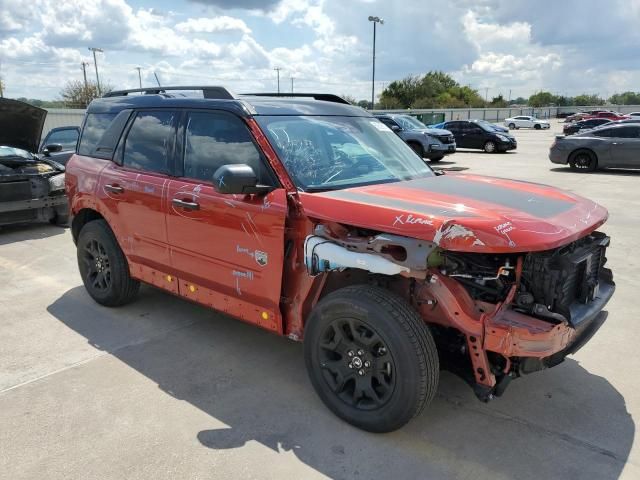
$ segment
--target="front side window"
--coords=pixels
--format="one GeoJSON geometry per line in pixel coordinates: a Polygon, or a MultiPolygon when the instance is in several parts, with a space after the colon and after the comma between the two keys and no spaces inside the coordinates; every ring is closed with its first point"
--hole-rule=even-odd
{"type": "Polygon", "coordinates": [[[393,132],[374,118],[365,117],[313,116],[257,116],[256,119],[269,139],[298,188],[307,191],[331,190],[371,184],[395,182],[434,175],[430,168],[393,132]]]}
{"type": "Polygon", "coordinates": [[[270,176],[246,126],[240,119],[230,114],[207,112],[194,112],[189,114],[185,133],[184,156],[184,176],[190,178],[211,181],[216,170],[223,165],[232,164],[245,164],[251,166],[258,177],[259,183],[269,184],[270,176]]]}
{"type": "Polygon", "coordinates": [[[45,142],[45,145],[58,144],[62,145],[64,150],[68,150],[75,149],[77,142],[79,134],[77,129],[66,129],[55,131],[50,133],[45,142]]]}
{"type": "Polygon", "coordinates": [[[175,120],[176,112],[171,111],[137,112],[125,141],[123,157],[123,165],[140,170],[163,173],[169,173],[169,160],[172,154],[175,137],[175,120]]]}
{"type": "Polygon", "coordinates": [[[635,139],[639,138],[640,129],[637,127],[630,126],[626,126],[621,128],[610,129],[610,136],[616,138],[620,138],[635,139]]]}
{"type": "Polygon", "coordinates": [[[81,155],[91,155],[105,132],[116,116],[116,113],[89,113],[86,118],[78,148],[78,153],[81,155]]]}

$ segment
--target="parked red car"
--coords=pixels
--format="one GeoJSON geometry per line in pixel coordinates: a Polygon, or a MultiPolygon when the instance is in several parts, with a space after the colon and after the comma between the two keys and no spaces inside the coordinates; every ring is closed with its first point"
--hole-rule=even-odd
{"type": "Polygon", "coordinates": [[[436,393],[441,365],[464,378],[483,402],[503,393],[511,379],[556,365],[583,346],[607,319],[603,309],[615,289],[604,255],[610,238],[596,230],[607,220],[607,211],[593,201],[543,185],[472,175],[435,173],[394,132],[369,113],[333,95],[233,95],[219,87],[202,87],[203,98],[175,96],[169,88],[114,92],[90,103],[77,151],[67,165],[66,186],[73,216],[72,229],[81,277],[90,296],[101,305],[116,306],[132,301],[141,281],[295,340],[304,340],[304,354],[310,380],[323,402],[338,416],[363,429],[380,433],[397,429],[419,413],[436,393]]]}
{"type": "Polygon", "coordinates": [[[602,111],[604,112],[598,112],[588,116],[584,119],[599,118],[604,118],[612,120],[620,120],[632,118],[630,116],[621,114],[616,112],[606,111],[602,111]]]}

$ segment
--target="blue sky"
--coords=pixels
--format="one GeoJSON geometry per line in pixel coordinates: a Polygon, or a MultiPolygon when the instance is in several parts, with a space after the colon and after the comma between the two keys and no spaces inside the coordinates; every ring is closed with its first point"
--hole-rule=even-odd
{"type": "MultiPolygon", "coordinates": [[[[372,27],[368,15],[382,16],[386,23],[378,29],[377,58],[377,91],[392,80],[437,69],[451,73],[459,81],[492,95],[528,96],[541,88],[560,94],[597,93],[604,96],[622,90],[640,90],[640,67],[637,53],[640,0],[531,1],[527,0],[385,0],[0,0],[0,61],[6,96],[55,99],[67,81],[82,79],[81,62],[93,62],[87,47],[94,46],[105,49],[97,58],[102,80],[117,88],[138,87],[137,67],[142,67],[143,85],[155,84],[154,71],[164,84],[220,84],[237,91],[273,91],[276,87],[275,67],[281,67],[281,89],[290,89],[293,76],[295,91],[316,91],[346,94],[361,99],[370,97],[372,27]]],[[[94,78],[93,64],[87,71],[94,78]]]]}

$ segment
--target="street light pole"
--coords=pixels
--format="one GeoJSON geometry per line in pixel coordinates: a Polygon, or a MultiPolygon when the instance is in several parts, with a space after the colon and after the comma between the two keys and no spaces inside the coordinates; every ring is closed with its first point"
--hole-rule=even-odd
{"type": "Polygon", "coordinates": [[[277,73],[277,93],[280,94],[280,76],[279,74],[281,69],[280,67],[276,67],[272,70],[275,70],[277,73]]]}
{"type": "Polygon", "coordinates": [[[373,109],[375,105],[374,103],[375,97],[375,55],[376,33],[376,24],[379,23],[382,25],[384,24],[384,20],[376,16],[369,16],[368,19],[371,22],[373,22],[373,51],[372,74],[372,82],[371,105],[371,109],[373,109]]]}
{"type": "Polygon", "coordinates": [[[141,67],[136,67],[134,68],[138,71],[139,81],[139,86],[140,90],[142,88],[141,77],[141,67]]]}
{"type": "Polygon", "coordinates": [[[94,63],[96,75],[96,80],[98,96],[101,96],[101,90],[98,71],[97,61],[96,56],[96,52],[103,52],[103,50],[99,48],[93,47],[89,47],[88,50],[92,51],[94,60],[94,63]]]}

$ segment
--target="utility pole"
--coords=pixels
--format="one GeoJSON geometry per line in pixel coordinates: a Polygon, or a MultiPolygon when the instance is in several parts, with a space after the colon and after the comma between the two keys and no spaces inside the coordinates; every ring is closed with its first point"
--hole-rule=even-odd
{"type": "Polygon", "coordinates": [[[373,22],[373,41],[372,76],[372,82],[371,105],[371,109],[374,109],[375,105],[374,100],[375,102],[375,56],[376,34],[376,24],[379,23],[382,25],[384,24],[384,20],[376,16],[369,16],[368,19],[371,22],[373,22]]]}
{"type": "Polygon", "coordinates": [[[139,81],[139,86],[140,90],[142,88],[141,77],[141,67],[136,67],[134,68],[138,71],[139,81]]]}
{"type": "Polygon", "coordinates": [[[281,68],[280,67],[276,67],[272,70],[275,70],[277,73],[277,93],[280,94],[280,72],[281,68]]]}
{"type": "Polygon", "coordinates": [[[294,93],[294,77],[290,77],[291,83],[291,93],[294,93]]]}
{"type": "Polygon", "coordinates": [[[488,101],[488,94],[489,88],[487,88],[489,87],[485,88],[485,103],[489,102],[488,101]]]}
{"type": "Polygon", "coordinates": [[[96,75],[96,79],[98,96],[101,96],[101,90],[99,78],[97,61],[96,56],[96,52],[103,52],[103,50],[99,48],[95,47],[89,47],[88,50],[92,51],[94,60],[95,69],[96,75]]]}
{"type": "Polygon", "coordinates": [[[511,100],[512,91],[513,90],[509,89],[509,95],[508,102],[512,101],[511,100]]]}
{"type": "Polygon", "coordinates": [[[1,67],[2,65],[0,60],[0,98],[4,98],[4,87],[1,72],[1,67]]]}
{"type": "Polygon", "coordinates": [[[86,68],[89,64],[88,62],[84,62],[84,60],[81,64],[83,72],[84,83],[85,89],[86,91],[88,88],[88,84],[86,72],[86,68]]]}

